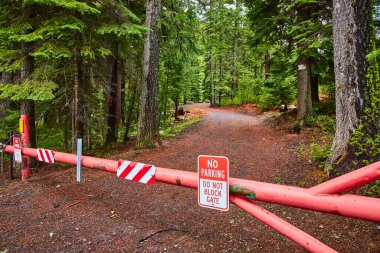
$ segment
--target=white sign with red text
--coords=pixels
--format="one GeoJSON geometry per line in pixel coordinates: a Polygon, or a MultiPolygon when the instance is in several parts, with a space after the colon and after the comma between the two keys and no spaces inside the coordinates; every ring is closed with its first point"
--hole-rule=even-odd
{"type": "Polygon", "coordinates": [[[208,208],[215,209],[223,211],[228,211],[229,207],[229,161],[227,157],[213,156],[204,156],[202,155],[198,157],[198,202],[200,206],[208,208]]]}
{"type": "Polygon", "coordinates": [[[21,146],[21,139],[17,137],[13,137],[14,154],[14,158],[15,162],[20,163],[22,163],[21,146]]]}

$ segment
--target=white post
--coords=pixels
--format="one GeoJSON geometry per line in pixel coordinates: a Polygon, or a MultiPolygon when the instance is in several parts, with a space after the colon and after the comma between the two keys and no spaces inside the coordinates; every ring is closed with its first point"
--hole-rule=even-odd
{"type": "Polygon", "coordinates": [[[77,139],[77,182],[81,182],[81,166],[82,168],[81,164],[82,148],[82,139],[77,139]]]}

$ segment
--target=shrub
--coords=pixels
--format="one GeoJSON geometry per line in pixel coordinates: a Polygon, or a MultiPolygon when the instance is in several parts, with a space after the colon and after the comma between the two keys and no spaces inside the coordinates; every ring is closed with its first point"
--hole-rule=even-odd
{"type": "Polygon", "coordinates": [[[296,121],[296,123],[295,121],[291,127],[291,130],[297,133],[300,133],[302,129],[302,127],[303,121],[296,121]]]}
{"type": "Polygon", "coordinates": [[[318,115],[315,119],[315,123],[317,127],[318,127],[325,133],[334,133],[335,131],[335,123],[334,119],[330,116],[324,115],[318,115]]]}
{"type": "Polygon", "coordinates": [[[258,105],[261,110],[266,110],[278,106],[282,104],[288,104],[294,101],[296,96],[296,91],[295,87],[296,77],[294,76],[285,76],[287,77],[281,76],[272,76],[264,82],[262,91],[259,97],[259,101],[258,105]]]}
{"type": "Polygon", "coordinates": [[[331,147],[330,142],[325,142],[321,144],[313,143],[310,145],[311,149],[310,154],[313,160],[313,161],[318,162],[320,168],[324,168],[327,159],[331,153],[331,147]]]}
{"type": "Polygon", "coordinates": [[[316,122],[316,118],[313,116],[308,116],[305,120],[305,125],[309,127],[310,127],[314,126],[316,122]]]}

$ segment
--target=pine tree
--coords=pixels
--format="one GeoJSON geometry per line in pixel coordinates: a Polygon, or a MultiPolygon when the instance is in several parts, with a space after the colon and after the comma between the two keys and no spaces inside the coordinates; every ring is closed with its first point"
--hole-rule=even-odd
{"type": "MultiPolygon", "coordinates": [[[[341,165],[351,160],[355,149],[349,145],[355,130],[367,136],[372,131],[377,133],[378,123],[373,123],[374,118],[369,116],[371,111],[376,111],[376,107],[373,103],[378,101],[378,90],[370,86],[370,77],[366,76],[369,69],[369,65],[366,57],[371,48],[370,40],[371,28],[371,0],[362,1],[356,0],[350,4],[341,0],[334,0],[333,24],[334,36],[334,57],[336,92],[336,131],[332,149],[332,153],[326,165],[327,169],[337,165],[341,165]]],[[[363,142],[367,141],[359,138],[358,142],[363,142]]],[[[379,82],[375,78],[374,83],[379,82]]]]}
{"type": "Polygon", "coordinates": [[[161,8],[161,0],[147,0],[146,5],[146,26],[151,29],[147,34],[145,39],[144,56],[141,97],[140,104],[140,111],[138,123],[137,148],[149,147],[152,148],[160,141],[159,132],[158,105],[158,90],[159,68],[159,39],[158,22],[160,18],[161,8]]]}

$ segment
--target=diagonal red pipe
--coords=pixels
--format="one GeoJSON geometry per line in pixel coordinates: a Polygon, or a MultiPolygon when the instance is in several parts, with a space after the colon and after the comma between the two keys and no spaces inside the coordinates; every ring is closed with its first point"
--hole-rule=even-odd
{"type": "Polygon", "coordinates": [[[313,187],[308,190],[314,193],[327,194],[335,194],[345,192],[359,187],[380,179],[380,162],[377,162],[362,168],[346,174],[323,183],[313,187]]]}
{"type": "MultiPolygon", "coordinates": [[[[307,189],[246,180],[230,178],[230,184],[245,188],[256,193],[255,199],[261,201],[322,212],[336,214],[343,216],[361,219],[371,221],[380,222],[380,199],[346,194],[344,195],[318,194],[311,192],[307,189]]],[[[194,172],[176,170],[156,167],[156,181],[171,184],[193,188],[198,188],[198,174],[194,172]]],[[[111,160],[86,156],[82,156],[82,165],[85,167],[98,169],[109,172],[116,173],[118,165],[118,161],[111,160]]],[[[55,161],[76,165],[76,155],[62,152],[55,152],[55,161]]],[[[22,148],[23,155],[37,157],[37,150],[30,148],[22,148]]],[[[13,152],[13,146],[6,146],[6,152],[13,152]]]]}
{"type": "Polygon", "coordinates": [[[230,201],[254,217],[276,230],[284,235],[304,248],[310,252],[321,253],[319,252],[328,253],[334,253],[338,252],[324,244],[308,234],[280,218],[274,214],[244,198],[234,196],[230,196],[230,201]]]}

